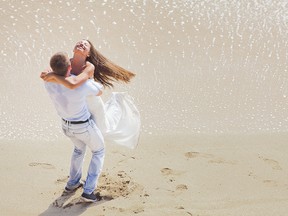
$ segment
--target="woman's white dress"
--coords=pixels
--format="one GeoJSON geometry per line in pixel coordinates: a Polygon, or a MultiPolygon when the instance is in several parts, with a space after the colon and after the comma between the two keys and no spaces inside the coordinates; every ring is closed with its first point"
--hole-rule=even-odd
{"type": "Polygon", "coordinates": [[[140,116],[139,112],[136,106],[134,105],[133,98],[126,93],[128,92],[113,92],[110,98],[105,104],[100,96],[91,96],[87,97],[87,102],[89,110],[91,113],[94,120],[101,131],[104,137],[105,142],[116,144],[124,146],[131,148],[135,148],[137,146],[139,138],[141,125],[140,116]]]}

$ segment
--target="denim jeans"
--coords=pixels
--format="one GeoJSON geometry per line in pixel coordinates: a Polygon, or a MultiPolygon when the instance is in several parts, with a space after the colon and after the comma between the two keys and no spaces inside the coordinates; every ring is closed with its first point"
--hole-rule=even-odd
{"type": "Polygon", "coordinates": [[[74,149],[71,160],[70,172],[70,176],[68,181],[67,186],[71,188],[79,183],[82,176],[82,168],[85,154],[86,150],[86,146],[88,146],[92,153],[92,157],[89,165],[87,177],[84,186],[84,193],[91,194],[95,190],[100,175],[103,167],[105,151],[104,146],[104,139],[100,131],[93,120],[91,118],[87,123],[79,124],[73,124],[62,122],[62,128],[65,135],[70,138],[74,145],[74,149]]]}

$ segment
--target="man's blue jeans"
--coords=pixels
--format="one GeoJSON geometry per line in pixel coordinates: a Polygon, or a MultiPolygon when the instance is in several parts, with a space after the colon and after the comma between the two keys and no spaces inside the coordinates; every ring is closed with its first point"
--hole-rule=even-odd
{"type": "Polygon", "coordinates": [[[69,179],[67,183],[67,187],[72,188],[79,183],[82,176],[82,168],[85,154],[86,150],[86,146],[88,146],[92,152],[92,156],[88,170],[86,181],[84,185],[84,193],[91,194],[95,189],[97,185],[98,180],[101,173],[104,161],[105,150],[104,145],[104,139],[102,133],[91,118],[87,123],[77,124],[73,124],[67,123],[63,121],[62,126],[63,131],[65,135],[71,139],[74,145],[74,151],[71,160],[70,175],[69,179]]]}

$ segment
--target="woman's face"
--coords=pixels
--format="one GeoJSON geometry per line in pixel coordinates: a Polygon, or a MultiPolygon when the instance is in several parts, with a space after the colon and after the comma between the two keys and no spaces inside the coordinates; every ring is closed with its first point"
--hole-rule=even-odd
{"type": "Polygon", "coordinates": [[[89,42],[85,40],[80,40],[82,41],[77,42],[75,46],[73,51],[74,53],[77,52],[81,53],[85,56],[87,56],[85,57],[89,56],[89,54],[91,46],[89,42]]]}

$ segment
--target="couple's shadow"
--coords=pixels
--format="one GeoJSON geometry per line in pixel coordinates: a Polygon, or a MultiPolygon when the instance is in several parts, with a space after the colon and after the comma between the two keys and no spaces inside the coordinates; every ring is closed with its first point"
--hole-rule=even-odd
{"type": "Polygon", "coordinates": [[[114,198],[107,196],[100,196],[98,201],[93,203],[94,202],[86,202],[82,200],[80,196],[76,197],[75,196],[75,192],[73,193],[69,193],[63,192],[62,194],[49,205],[48,209],[43,212],[43,213],[39,214],[39,216],[50,216],[54,215],[69,216],[76,216],[80,215],[84,212],[90,207],[94,207],[105,202],[112,200],[114,198]]]}

